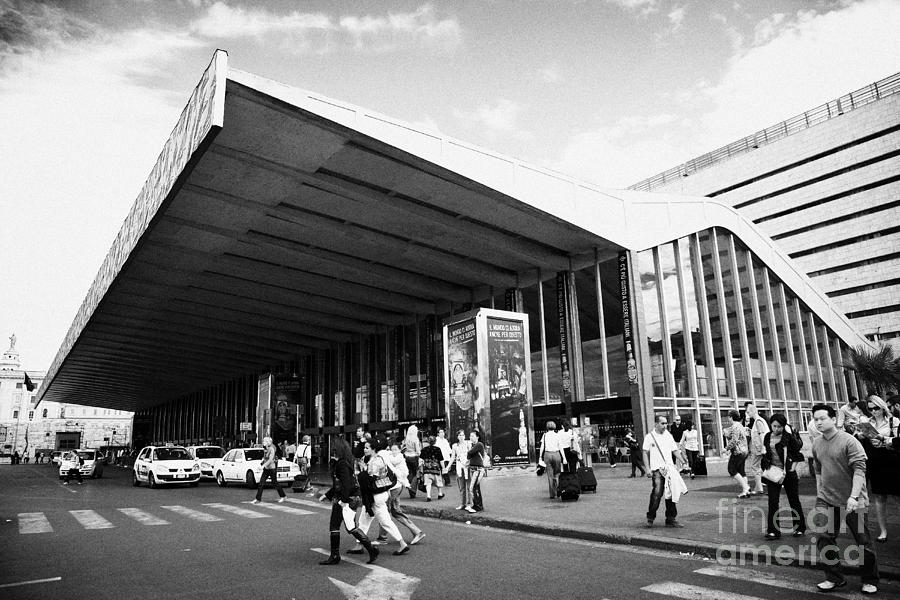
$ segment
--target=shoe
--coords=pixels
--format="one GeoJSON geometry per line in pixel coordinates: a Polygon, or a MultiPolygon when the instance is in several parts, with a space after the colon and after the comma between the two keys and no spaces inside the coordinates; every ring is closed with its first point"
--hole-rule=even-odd
{"type": "Polygon", "coordinates": [[[674,521],[666,521],[665,526],[671,528],[684,528],[684,525],[679,522],[676,520],[674,521]]]}
{"type": "Polygon", "coordinates": [[[761,490],[757,491],[754,491],[750,493],[750,494],[754,496],[761,495],[765,494],[765,490],[761,490]]]}
{"type": "Polygon", "coordinates": [[[455,510],[462,510],[464,509],[464,505],[461,505],[457,506],[455,510]]]}
{"type": "Polygon", "coordinates": [[[798,530],[800,529],[796,530],[791,534],[795,537],[802,537],[806,534],[805,530],[798,530]]]}
{"type": "Polygon", "coordinates": [[[364,553],[364,549],[361,547],[357,548],[352,548],[346,551],[347,554],[356,555],[360,555],[364,553]]]}
{"type": "Polygon", "coordinates": [[[415,545],[419,543],[425,536],[426,535],[425,533],[420,531],[420,532],[415,535],[410,542],[410,545],[415,545]]]}
{"type": "Polygon", "coordinates": [[[83,485],[83,482],[82,481],[78,481],[77,484],[79,485],[83,485]]]}
{"type": "Polygon", "coordinates": [[[373,546],[379,546],[386,545],[387,541],[385,540],[376,539],[371,542],[373,546]]]}
{"type": "Polygon", "coordinates": [[[867,583],[862,585],[861,590],[863,594],[871,595],[877,593],[877,587],[875,584],[867,583]]]}
{"type": "Polygon", "coordinates": [[[439,494],[437,498],[439,500],[444,498],[445,494],[439,494]]]}
{"type": "Polygon", "coordinates": [[[286,497],[282,497],[276,502],[281,503],[285,502],[286,497]]]}
{"type": "Polygon", "coordinates": [[[654,524],[654,521],[648,519],[646,522],[645,527],[648,528],[652,528],[654,524]]]}
{"type": "Polygon", "coordinates": [[[339,555],[333,554],[328,557],[328,558],[324,560],[319,562],[320,565],[330,565],[339,564],[341,559],[339,555]]]}
{"type": "Polygon", "coordinates": [[[695,474],[691,473],[690,475],[690,479],[695,479],[695,474]]]}
{"type": "Polygon", "coordinates": [[[738,499],[743,499],[748,498],[752,495],[748,492],[745,492],[738,495],[737,496],[738,499]]]}
{"type": "Polygon", "coordinates": [[[470,513],[475,513],[476,511],[474,508],[470,507],[466,506],[468,507],[464,507],[464,510],[470,513]]]}
{"type": "Polygon", "coordinates": [[[392,554],[396,556],[404,555],[408,553],[410,549],[410,545],[408,545],[403,547],[403,548],[393,552],[392,554]]]}
{"type": "Polygon", "coordinates": [[[817,589],[820,591],[826,592],[834,590],[834,589],[843,587],[847,584],[846,580],[839,582],[834,582],[829,580],[825,580],[817,584],[817,589]]]}
{"type": "Polygon", "coordinates": [[[255,499],[251,501],[250,504],[259,504],[260,502],[260,500],[255,499]]]}
{"type": "Polygon", "coordinates": [[[63,485],[69,485],[69,482],[65,481],[67,482],[63,482],[63,485]]]}
{"type": "Polygon", "coordinates": [[[426,500],[426,502],[430,502],[433,500],[429,497],[427,497],[426,500]]]}
{"type": "Polygon", "coordinates": [[[773,540],[780,539],[781,535],[777,533],[774,533],[770,532],[765,534],[765,536],[764,536],[766,540],[773,540]]]}
{"type": "Polygon", "coordinates": [[[369,552],[369,559],[367,560],[367,564],[371,564],[375,562],[380,552],[378,548],[373,546],[372,546],[370,551],[369,552]]]}
{"type": "Polygon", "coordinates": [[[883,535],[879,535],[876,539],[877,542],[882,543],[886,543],[888,538],[887,535],[887,534],[883,535]]]}
{"type": "Polygon", "coordinates": [[[610,466],[612,467],[610,468],[615,468],[618,466],[614,464],[610,466]]]}
{"type": "Polygon", "coordinates": [[[629,478],[634,478],[636,477],[635,474],[631,474],[629,478]]]}

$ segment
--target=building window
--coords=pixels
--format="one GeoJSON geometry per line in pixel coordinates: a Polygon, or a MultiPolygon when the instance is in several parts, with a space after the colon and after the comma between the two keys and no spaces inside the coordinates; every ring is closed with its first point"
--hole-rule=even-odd
{"type": "Polygon", "coordinates": [[[19,411],[14,409],[12,418],[14,419],[18,419],[19,417],[19,411]]]}
{"type": "Polygon", "coordinates": [[[22,389],[23,387],[23,383],[20,382],[16,384],[16,389],[22,389]]]}
{"type": "Polygon", "coordinates": [[[33,420],[34,415],[34,411],[29,411],[28,415],[28,419],[31,420],[33,420]]]}

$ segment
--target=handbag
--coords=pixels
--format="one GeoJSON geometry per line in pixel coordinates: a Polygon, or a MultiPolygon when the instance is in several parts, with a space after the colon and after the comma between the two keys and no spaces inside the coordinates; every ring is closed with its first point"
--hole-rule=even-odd
{"type": "Polygon", "coordinates": [[[762,477],[773,483],[777,484],[781,484],[784,480],[786,476],[785,470],[780,467],[772,465],[761,473],[762,477]]]}

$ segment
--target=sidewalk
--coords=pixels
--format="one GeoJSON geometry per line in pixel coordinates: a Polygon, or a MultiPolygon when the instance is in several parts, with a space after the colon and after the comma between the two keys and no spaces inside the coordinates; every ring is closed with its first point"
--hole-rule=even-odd
{"type": "MultiPolygon", "coordinates": [[[[630,478],[630,465],[623,465],[613,469],[601,464],[593,467],[599,483],[597,493],[582,494],[578,502],[566,503],[549,499],[546,477],[535,476],[534,468],[490,472],[482,484],[485,511],[475,514],[455,510],[460,497],[454,480],[446,491],[446,498],[434,501],[426,503],[422,492],[411,500],[405,492],[401,500],[405,512],[411,515],[452,520],[506,529],[618,544],[626,544],[703,556],[730,565],[776,564],[812,567],[810,557],[816,554],[811,534],[796,539],[787,531],[780,540],[764,540],[767,499],[765,495],[738,500],[736,485],[728,476],[698,477],[694,480],[685,479],[690,491],[678,504],[678,519],[685,527],[680,529],[663,527],[664,504],[660,508],[654,529],[644,527],[650,488],[649,478],[630,478]]],[[[888,504],[889,542],[874,544],[883,578],[900,580],[900,503],[892,497],[888,504]]],[[[813,479],[804,476],[800,484],[801,503],[807,515],[814,505],[816,488],[813,479]]],[[[315,470],[311,479],[317,485],[330,485],[330,479],[325,471],[315,470]]],[[[842,534],[837,541],[842,550],[853,541],[848,534],[842,534]]],[[[786,495],[782,494],[781,507],[788,507],[786,495]]]]}

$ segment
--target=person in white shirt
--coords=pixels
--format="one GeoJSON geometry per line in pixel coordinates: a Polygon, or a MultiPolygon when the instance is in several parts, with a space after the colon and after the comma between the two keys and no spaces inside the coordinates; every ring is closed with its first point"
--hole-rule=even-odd
{"type": "MultiPolygon", "coordinates": [[[[673,453],[679,453],[678,445],[667,429],[669,419],[664,415],[657,415],[654,428],[644,439],[643,448],[647,464],[651,472],[652,480],[652,489],[648,509],[646,516],[648,529],[653,526],[660,503],[665,493],[667,478],[677,476],[677,471],[673,457],[673,453]]],[[[679,528],[684,526],[677,521],[677,497],[672,492],[670,497],[665,498],[665,526],[679,528]]]]}
{"type": "Polygon", "coordinates": [[[435,446],[441,450],[443,458],[442,463],[443,478],[445,487],[450,485],[450,477],[448,473],[452,451],[450,443],[446,438],[446,432],[444,428],[438,428],[435,442],[435,446]]]}
{"type": "Polygon", "coordinates": [[[699,441],[699,433],[694,425],[690,420],[685,423],[686,429],[682,435],[680,446],[684,451],[687,457],[688,466],[691,480],[695,478],[695,474],[694,470],[700,448],[699,441]]]}
{"type": "Polygon", "coordinates": [[[539,452],[539,457],[546,465],[546,474],[548,482],[550,498],[556,499],[559,474],[567,463],[567,460],[563,452],[562,440],[556,430],[556,423],[549,420],[546,424],[546,430],[542,437],[539,452]]]}
{"type": "Polygon", "coordinates": [[[468,496],[468,462],[467,455],[471,447],[464,430],[458,430],[457,441],[452,447],[447,467],[445,469],[446,473],[450,468],[455,466],[455,471],[460,494],[460,505],[456,507],[456,510],[463,510],[466,506],[471,504],[471,500],[468,496]]]}
{"type": "Polygon", "coordinates": [[[748,478],[753,478],[754,486],[751,495],[761,495],[765,493],[762,481],[761,461],[765,453],[764,439],[771,429],[765,419],[760,417],[757,408],[753,402],[747,401],[745,405],[746,425],[749,429],[750,440],[748,457],[746,462],[745,471],[748,478]]]}
{"type": "Polygon", "coordinates": [[[577,456],[574,447],[574,432],[568,423],[564,419],[561,423],[562,429],[556,432],[560,442],[560,444],[565,460],[566,467],[562,468],[564,472],[574,472],[577,461],[577,456]]]}

